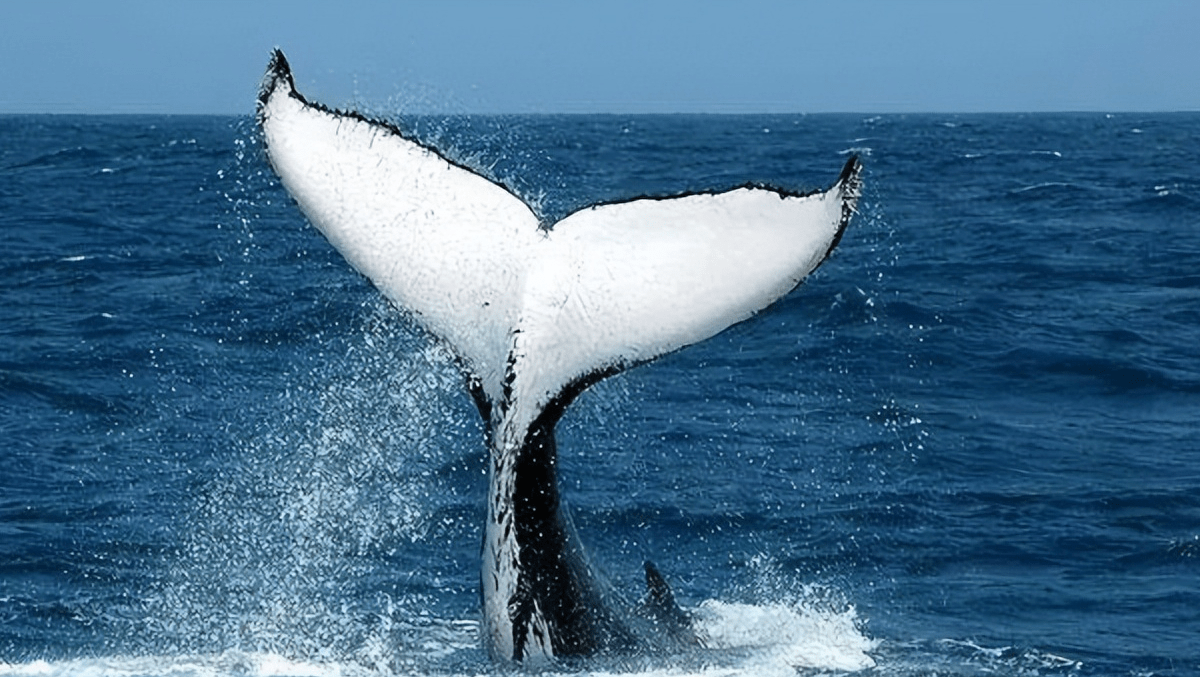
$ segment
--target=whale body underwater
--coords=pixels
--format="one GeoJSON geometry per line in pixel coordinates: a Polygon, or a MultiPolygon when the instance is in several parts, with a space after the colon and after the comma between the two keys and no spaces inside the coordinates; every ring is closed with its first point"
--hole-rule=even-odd
{"type": "Polygon", "coordinates": [[[700,642],[661,574],[646,562],[647,593],[640,603],[630,604],[598,580],[560,499],[556,474],[555,425],[576,396],[601,379],[712,336],[762,310],[797,287],[837,246],[861,195],[861,162],[852,156],[829,190],[802,194],[759,185],[591,205],[548,225],[513,191],[456,162],[392,124],[310,102],[297,91],[286,57],[275,49],[260,89],[256,115],[269,163],[302,212],[356,270],[453,352],[487,430],[489,481],[481,573],[484,642],[495,660],[526,662],[585,655],[677,651],[700,642]]]}

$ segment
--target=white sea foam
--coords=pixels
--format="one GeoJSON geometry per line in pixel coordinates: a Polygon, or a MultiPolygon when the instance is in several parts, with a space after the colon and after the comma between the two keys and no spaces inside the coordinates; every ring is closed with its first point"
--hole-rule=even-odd
{"type": "MultiPolygon", "coordinates": [[[[604,677],[610,675],[729,677],[739,676],[792,677],[800,670],[851,672],[875,667],[875,662],[868,653],[877,644],[861,632],[855,610],[832,611],[798,604],[744,604],[708,600],[695,609],[699,630],[708,645],[701,663],[690,657],[645,663],[632,670],[627,666],[545,674],[604,677]]],[[[0,677],[356,677],[360,676],[405,677],[412,675],[472,675],[490,671],[484,663],[455,668],[445,665],[441,659],[477,641],[477,624],[462,620],[409,630],[417,633],[403,658],[391,655],[396,647],[382,647],[377,660],[361,652],[355,658],[291,658],[272,652],[228,651],[213,655],[195,654],[103,657],[8,664],[0,662],[0,677]]],[[[339,653],[332,646],[329,653],[339,653]]]]}
{"type": "Polygon", "coordinates": [[[220,677],[236,675],[242,677],[352,677],[371,673],[359,668],[337,664],[291,660],[275,654],[265,653],[255,654],[232,651],[212,656],[145,656],[133,657],[121,656],[54,661],[38,660],[21,664],[0,663],[0,676],[25,677],[220,677]]]}
{"type": "Polygon", "coordinates": [[[798,668],[847,671],[854,671],[875,667],[875,660],[868,654],[877,644],[861,632],[855,610],[834,611],[797,604],[740,604],[710,600],[703,603],[698,610],[699,627],[710,649],[743,650],[745,657],[737,672],[758,675],[793,675],[798,668]]]}

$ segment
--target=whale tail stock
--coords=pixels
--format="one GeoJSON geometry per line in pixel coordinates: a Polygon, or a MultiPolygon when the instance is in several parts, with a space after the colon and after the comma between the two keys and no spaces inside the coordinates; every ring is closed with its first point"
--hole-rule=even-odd
{"type": "Polygon", "coordinates": [[[837,246],[861,191],[861,163],[852,156],[831,189],[804,195],[750,184],[727,191],[644,198],[585,207],[547,228],[515,192],[450,159],[391,124],[309,102],[296,89],[286,57],[276,49],[260,89],[256,112],[269,162],[302,211],[344,257],[392,302],[453,350],[488,429],[491,464],[481,583],[486,638],[493,655],[509,660],[649,648],[638,627],[643,617],[651,628],[678,625],[685,620],[657,569],[647,566],[648,598],[641,614],[622,614],[618,598],[596,579],[558,497],[554,427],[569,404],[583,390],[603,378],[707,338],[757,313],[796,287],[837,246]]]}

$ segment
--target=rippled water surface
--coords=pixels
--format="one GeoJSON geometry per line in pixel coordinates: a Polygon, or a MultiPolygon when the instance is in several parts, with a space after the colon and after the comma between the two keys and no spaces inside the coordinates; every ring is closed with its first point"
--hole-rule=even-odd
{"type": "MultiPolygon", "coordinates": [[[[1200,675],[1200,284],[1200,114],[1016,116],[568,116],[397,120],[457,159],[509,184],[551,220],[593,202],[762,182],[799,190],[827,187],[851,152],[867,166],[862,208],[834,256],[801,288],[767,311],[709,341],[601,383],[578,400],[558,429],[565,494],[592,557],[619,589],[640,596],[642,560],[654,559],[708,638],[708,649],[672,660],[564,663],[559,672],[730,675],[860,673],[872,675],[1200,675]]],[[[309,227],[265,165],[251,121],[232,117],[0,117],[0,675],[445,675],[495,672],[478,640],[478,565],[486,483],[484,433],[449,355],[394,310],[309,227]]]]}

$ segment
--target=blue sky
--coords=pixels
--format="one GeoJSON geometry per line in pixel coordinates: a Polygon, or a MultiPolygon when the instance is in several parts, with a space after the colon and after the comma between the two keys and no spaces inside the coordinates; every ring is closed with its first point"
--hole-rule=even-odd
{"type": "Polygon", "coordinates": [[[0,35],[0,113],[249,113],[270,48],[280,46],[288,55],[303,93],[334,106],[360,104],[378,111],[499,112],[868,112],[1155,111],[1200,110],[1200,2],[1193,0],[867,0],[707,2],[703,0],[489,2],[462,0],[417,2],[141,1],[5,1],[0,35]]]}

